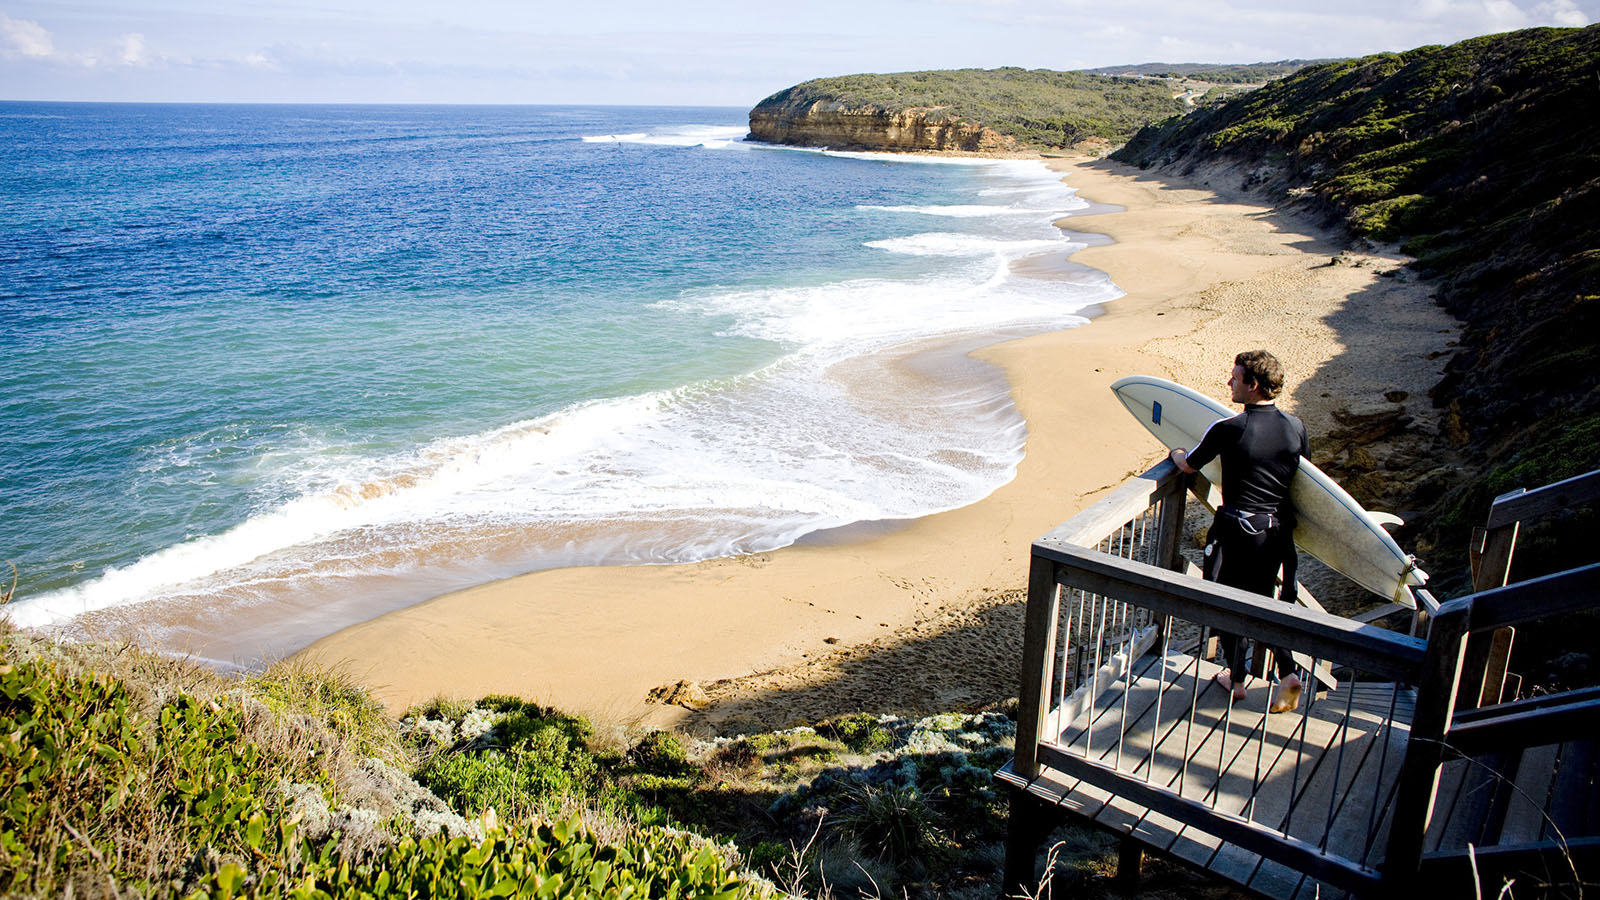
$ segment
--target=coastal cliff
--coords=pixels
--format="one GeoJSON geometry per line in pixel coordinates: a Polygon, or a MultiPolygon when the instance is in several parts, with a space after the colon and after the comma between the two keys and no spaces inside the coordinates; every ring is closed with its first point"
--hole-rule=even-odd
{"type": "Polygon", "coordinates": [[[1165,80],[1110,77],[1082,73],[1002,68],[855,75],[809,80],[763,99],[749,114],[750,139],[774,143],[858,150],[999,153],[1097,143],[1109,146],[1126,140],[1143,125],[1185,111],[1165,80]]]}
{"type": "Polygon", "coordinates": [[[1023,149],[1016,139],[952,113],[948,107],[918,107],[890,109],[872,105],[849,106],[838,101],[818,100],[808,104],[801,102],[765,102],[750,112],[750,139],[771,143],[850,150],[1004,152],[1023,149]]]}

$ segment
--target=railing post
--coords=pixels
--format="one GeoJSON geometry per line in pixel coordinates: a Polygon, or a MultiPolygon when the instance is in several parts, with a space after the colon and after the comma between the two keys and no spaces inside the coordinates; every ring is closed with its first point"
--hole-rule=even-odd
{"type": "Polygon", "coordinates": [[[1461,678],[1472,599],[1466,598],[1446,604],[1432,618],[1430,635],[1417,686],[1417,694],[1410,733],[1397,784],[1383,871],[1387,896],[1398,896],[1416,877],[1433,808],[1446,737],[1449,729],[1461,678]]]}
{"type": "MultiPolygon", "coordinates": [[[[1157,541],[1155,551],[1155,564],[1163,568],[1182,572],[1186,564],[1180,552],[1187,499],[1187,478],[1181,473],[1175,473],[1173,489],[1160,499],[1158,508],[1157,541]]],[[[1160,655],[1167,654],[1166,616],[1158,616],[1154,622],[1159,636],[1156,649],[1160,655]]]]}
{"type": "Polygon", "coordinates": [[[1038,775],[1037,750],[1043,724],[1047,719],[1050,690],[1053,679],[1054,650],[1059,609],[1059,593],[1054,562],[1038,555],[1031,555],[1021,670],[1017,733],[1015,742],[1014,771],[1023,778],[1032,779],[1038,775]]]}
{"type": "MultiPolygon", "coordinates": [[[[1468,679],[1469,687],[1461,692],[1458,699],[1459,709],[1465,710],[1499,703],[1504,687],[1515,629],[1511,627],[1501,627],[1492,632],[1475,635],[1469,639],[1463,670],[1468,679]]],[[[1510,568],[1520,524],[1515,521],[1492,528],[1475,530],[1471,555],[1475,593],[1506,585],[1509,581],[1510,568]]],[[[1524,492],[1519,491],[1506,496],[1517,496],[1524,492]]]]}

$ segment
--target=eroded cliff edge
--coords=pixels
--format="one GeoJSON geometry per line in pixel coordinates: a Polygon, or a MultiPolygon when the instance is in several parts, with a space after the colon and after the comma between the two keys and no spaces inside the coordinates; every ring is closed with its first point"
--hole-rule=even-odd
{"type": "Polygon", "coordinates": [[[948,107],[918,107],[890,109],[872,105],[851,106],[835,100],[771,102],[772,98],[750,111],[750,139],[771,143],[848,150],[901,151],[957,151],[987,153],[1023,150],[1019,141],[982,124],[971,122],[953,113],[948,107]]]}

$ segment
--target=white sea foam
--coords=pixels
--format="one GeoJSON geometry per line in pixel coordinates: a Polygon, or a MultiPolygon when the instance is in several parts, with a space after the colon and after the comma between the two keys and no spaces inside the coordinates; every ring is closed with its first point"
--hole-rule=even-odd
{"type": "MultiPolygon", "coordinates": [[[[1039,217],[1042,210],[1026,207],[991,205],[860,205],[857,209],[868,211],[874,211],[958,218],[1015,217],[1039,217]]],[[[1071,207],[1056,211],[1063,216],[1071,207]]],[[[1076,208],[1082,208],[1088,205],[1085,203],[1076,208]]]]}
{"type": "MultiPolygon", "coordinates": [[[[1121,295],[1110,281],[1091,272],[1070,281],[1021,277],[1011,263],[1034,253],[1075,249],[1048,223],[1062,212],[1083,204],[1038,162],[941,160],[931,164],[984,166],[998,188],[1028,194],[1026,205],[871,207],[867,209],[997,221],[985,233],[931,232],[873,241],[868,245],[888,253],[952,258],[939,273],[904,279],[860,278],[815,285],[693,291],[660,305],[681,314],[721,318],[731,333],[775,341],[788,351],[777,363],[737,378],[691,384],[677,390],[590,401],[503,428],[437,440],[412,452],[374,459],[304,434],[289,458],[261,461],[294,495],[220,534],[195,537],[76,586],[16,602],[8,611],[19,625],[51,625],[90,611],[161,597],[219,594],[248,598],[255,590],[298,583],[310,569],[359,574],[404,573],[441,554],[430,547],[469,545],[463,533],[593,535],[590,545],[550,549],[571,562],[676,562],[782,547],[813,531],[860,521],[910,518],[967,505],[1011,479],[1021,455],[1025,428],[1002,383],[962,377],[897,385],[882,353],[932,337],[1081,325],[1083,308],[1121,295]],[[1030,220],[1038,238],[1016,237],[1030,220]]],[[[709,147],[743,129],[702,127],[652,134],[598,136],[585,139],[709,147]]]]}
{"type": "Polygon", "coordinates": [[[868,242],[866,246],[906,255],[964,257],[997,255],[1013,258],[1043,251],[1073,251],[1082,249],[1082,245],[1063,242],[1060,238],[1024,240],[1010,240],[963,233],[934,232],[868,242]]]}
{"type": "Polygon", "coordinates": [[[718,149],[726,148],[742,141],[749,130],[743,126],[683,125],[663,129],[658,132],[652,132],[583,136],[582,141],[589,143],[626,143],[668,146],[703,147],[718,149]]]}

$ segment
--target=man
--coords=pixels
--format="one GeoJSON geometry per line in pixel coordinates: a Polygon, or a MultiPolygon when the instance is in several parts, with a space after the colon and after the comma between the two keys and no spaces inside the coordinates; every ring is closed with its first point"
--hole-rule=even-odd
{"type": "MultiPolygon", "coordinates": [[[[1245,405],[1243,414],[1214,423],[1191,453],[1181,448],[1171,452],[1172,461],[1183,471],[1192,474],[1215,458],[1221,459],[1223,504],[1218,508],[1205,551],[1204,578],[1272,597],[1280,566],[1284,571],[1282,600],[1295,600],[1294,512],[1287,496],[1301,457],[1310,455],[1306,430],[1300,420],[1279,410],[1274,401],[1285,383],[1281,363],[1265,349],[1237,354],[1229,383],[1233,401],[1245,405]]],[[[1245,642],[1235,635],[1220,634],[1228,667],[1215,680],[1238,701],[1246,699],[1245,642]]],[[[1288,650],[1272,648],[1280,688],[1269,710],[1283,712],[1297,707],[1302,686],[1288,650]]]]}

